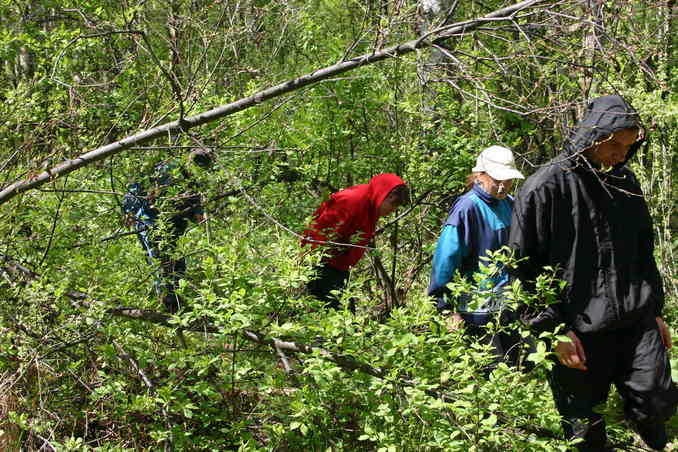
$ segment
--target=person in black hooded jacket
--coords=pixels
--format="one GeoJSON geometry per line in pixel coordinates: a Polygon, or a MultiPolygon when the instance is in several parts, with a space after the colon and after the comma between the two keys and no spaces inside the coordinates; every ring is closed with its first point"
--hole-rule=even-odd
{"type": "Polygon", "coordinates": [[[636,177],[625,165],[645,140],[644,131],[635,110],[620,96],[610,95],[591,100],[584,117],[570,133],[564,151],[528,178],[515,201],[509,244],[515,251],[517,258],[529,258],[519,263],[512,276],[521,280],[528,290],[546,265],[556,268],[559,277],[567,283],[557,303],[541,308],[524,305],[519,308],[522,320],[535,332],[554,331],[561,324],[570,340],[557,343],[554,349],[557,360],[548,379],[556,405],[563,418],[563,429],[568,437],[582,439],[578,446],[579,451],[604,451],[607,442],[603,418],[592,409],[606,400],[612,383],[623,398],[625,415],[647,445],[659,451],[668,442],[664,424],[675,412],[678,399],[676,387],[672,381],[667,349],[671,347],[670,333],[662,317],[664,298],[661,278],[653,254],[653,229],[650,214],[636,177]]]}

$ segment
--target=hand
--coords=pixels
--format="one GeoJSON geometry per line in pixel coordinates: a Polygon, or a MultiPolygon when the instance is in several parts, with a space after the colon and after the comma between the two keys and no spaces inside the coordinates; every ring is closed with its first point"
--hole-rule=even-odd
{"type": "Polygon", "coordinates": [[[450,316],[446,318],[446,325],[449,332],[451,332],[459,329],[464,326],[464,321],[462,317],[457,313],[456,312],[451,314],[450,315],[450,316]]]}
{"type": "Polygon", "coordinates": [[[670,331],[668,327],[661,317],[657,316],[656,319],[662,341],[666,349],[670,349],[672,346],[671,336],[670,331]]]}
{"type": "Polygon", "coordinates": [[[566,336],[570,338],[571,342],[558,342],[555,348],[555,352],[560,363],[568,367],[578,369],[584,371],[588,370],[586,366],[586,357],[582,343],[573,331],[567,331],[566,336]]]}

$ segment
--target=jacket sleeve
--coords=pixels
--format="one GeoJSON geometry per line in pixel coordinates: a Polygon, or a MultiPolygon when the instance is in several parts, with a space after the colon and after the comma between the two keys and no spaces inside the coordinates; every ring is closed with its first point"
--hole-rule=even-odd
{"type": "Polygon", "coordinates": [[[654,246],[652,230],[650,230],[646,242],[645,257],[644,261],[647,262],[647,269],[648,273],[647,277],[650,282],[653,291],[655,303],[654,310],[655,316],[661,317],[665,303],[665,298],[661,275],[657,267],[654,255],[654,246]]]}
{"type": "MultiPolygon", "coordinates": [[[[543,271],[544,266],[549,265],[548,255],[551,245],[552,221],[558,221],[555,212],[554,197],[552,191],[543,186],[532,189],[526,186],[515,201],[510,232],[509,245],[513,250],[516,258],[521,260],[515,268],[509,270],[512,280],[519,279],[528,292],[535,290],[535,280],[543,271]]],[[[522,304],[517,308],[522,322],[535,332],[552,331],[560,324],[566,323],[561,311],[562,307],[561,302],[545,307],[538,307],[522,304]]]]}
{"type": "MultiPolygon", "coordinates": [[[[654,302],[654,315],[661,317],[665,302],[665,297],[661,275],[658,269],[654,254],[654,232],[652,218],[643,196],[642,201],[642,214],[644,221],[645,228],[641,231],[641,236],[639,242],[640,247],[639,252],[639,259],[646,271],[645,277],[651,286],[654,302]]],[[[631,177],[634,184],[638,187],[637,190],[642,194],[639,183],[631,172],[631,177]]]]}
{"type": "Polygon", "coordinates": [[[464,239],[466,227],[463,223],[456,225],[449,224],[445,225],[441,233],[433,259],[431,279],[429,284],[428,295],[436,297],[436,306],[439,312],[447,310],[455,310],[448,296],[450,291],[446,286],[453,278],[456,271],[460,270],[464,258],[468,256],[469,252],[469,247],[464,239]]]}

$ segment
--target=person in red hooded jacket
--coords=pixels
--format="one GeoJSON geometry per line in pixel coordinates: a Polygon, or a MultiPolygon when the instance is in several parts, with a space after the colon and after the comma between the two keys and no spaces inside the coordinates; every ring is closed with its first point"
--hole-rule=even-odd
{"type": "Polygon", "coordinates": [[[343,289],[349,276],[349,271],[361,259],[374,235],[376,223],[378,219],[391,213],[399,206],[409,202],[409,191],[404,181],[396,174],[384,173],[373,177],[367,184],[353,186],[332,194],[328,200],[323,202],[313,215],[313,220],[304,233],[302,245],[311,244],[312,249],[321,246],[326,247],[327,253],[317,271],[317,277],[307,285],[308,292],[331,308],[339,308],[339,301],[332,295],[332,291],[343,289]]]}

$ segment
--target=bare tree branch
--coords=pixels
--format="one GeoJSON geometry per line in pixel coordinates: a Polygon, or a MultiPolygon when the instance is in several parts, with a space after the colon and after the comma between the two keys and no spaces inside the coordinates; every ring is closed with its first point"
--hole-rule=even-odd
{"type": "Polygon", "coordinates": [[[192,128],[197,127],[244,110],[253,106],[354,69],[413,52],[419,49],[427,48],[448,38],[465,34],[481,24],[503,20],[512,22],[516,13],[543,3],[551,3],[544,0],[527,0],[493,12],[484,17],[438,28],[417,39],[347,60],[318,70],[263,90],[250,96],[196,115],[173,121],[141,132],[88,152],[74,159],[66,160],[43,172],[23,180],[16,181],[0,191],[0,205],[21,193],[33,189],[94,162],[102,160],[119,153],[133,146],[138,146],[159,137],[174,134],[181,134],[192,128]]]}

